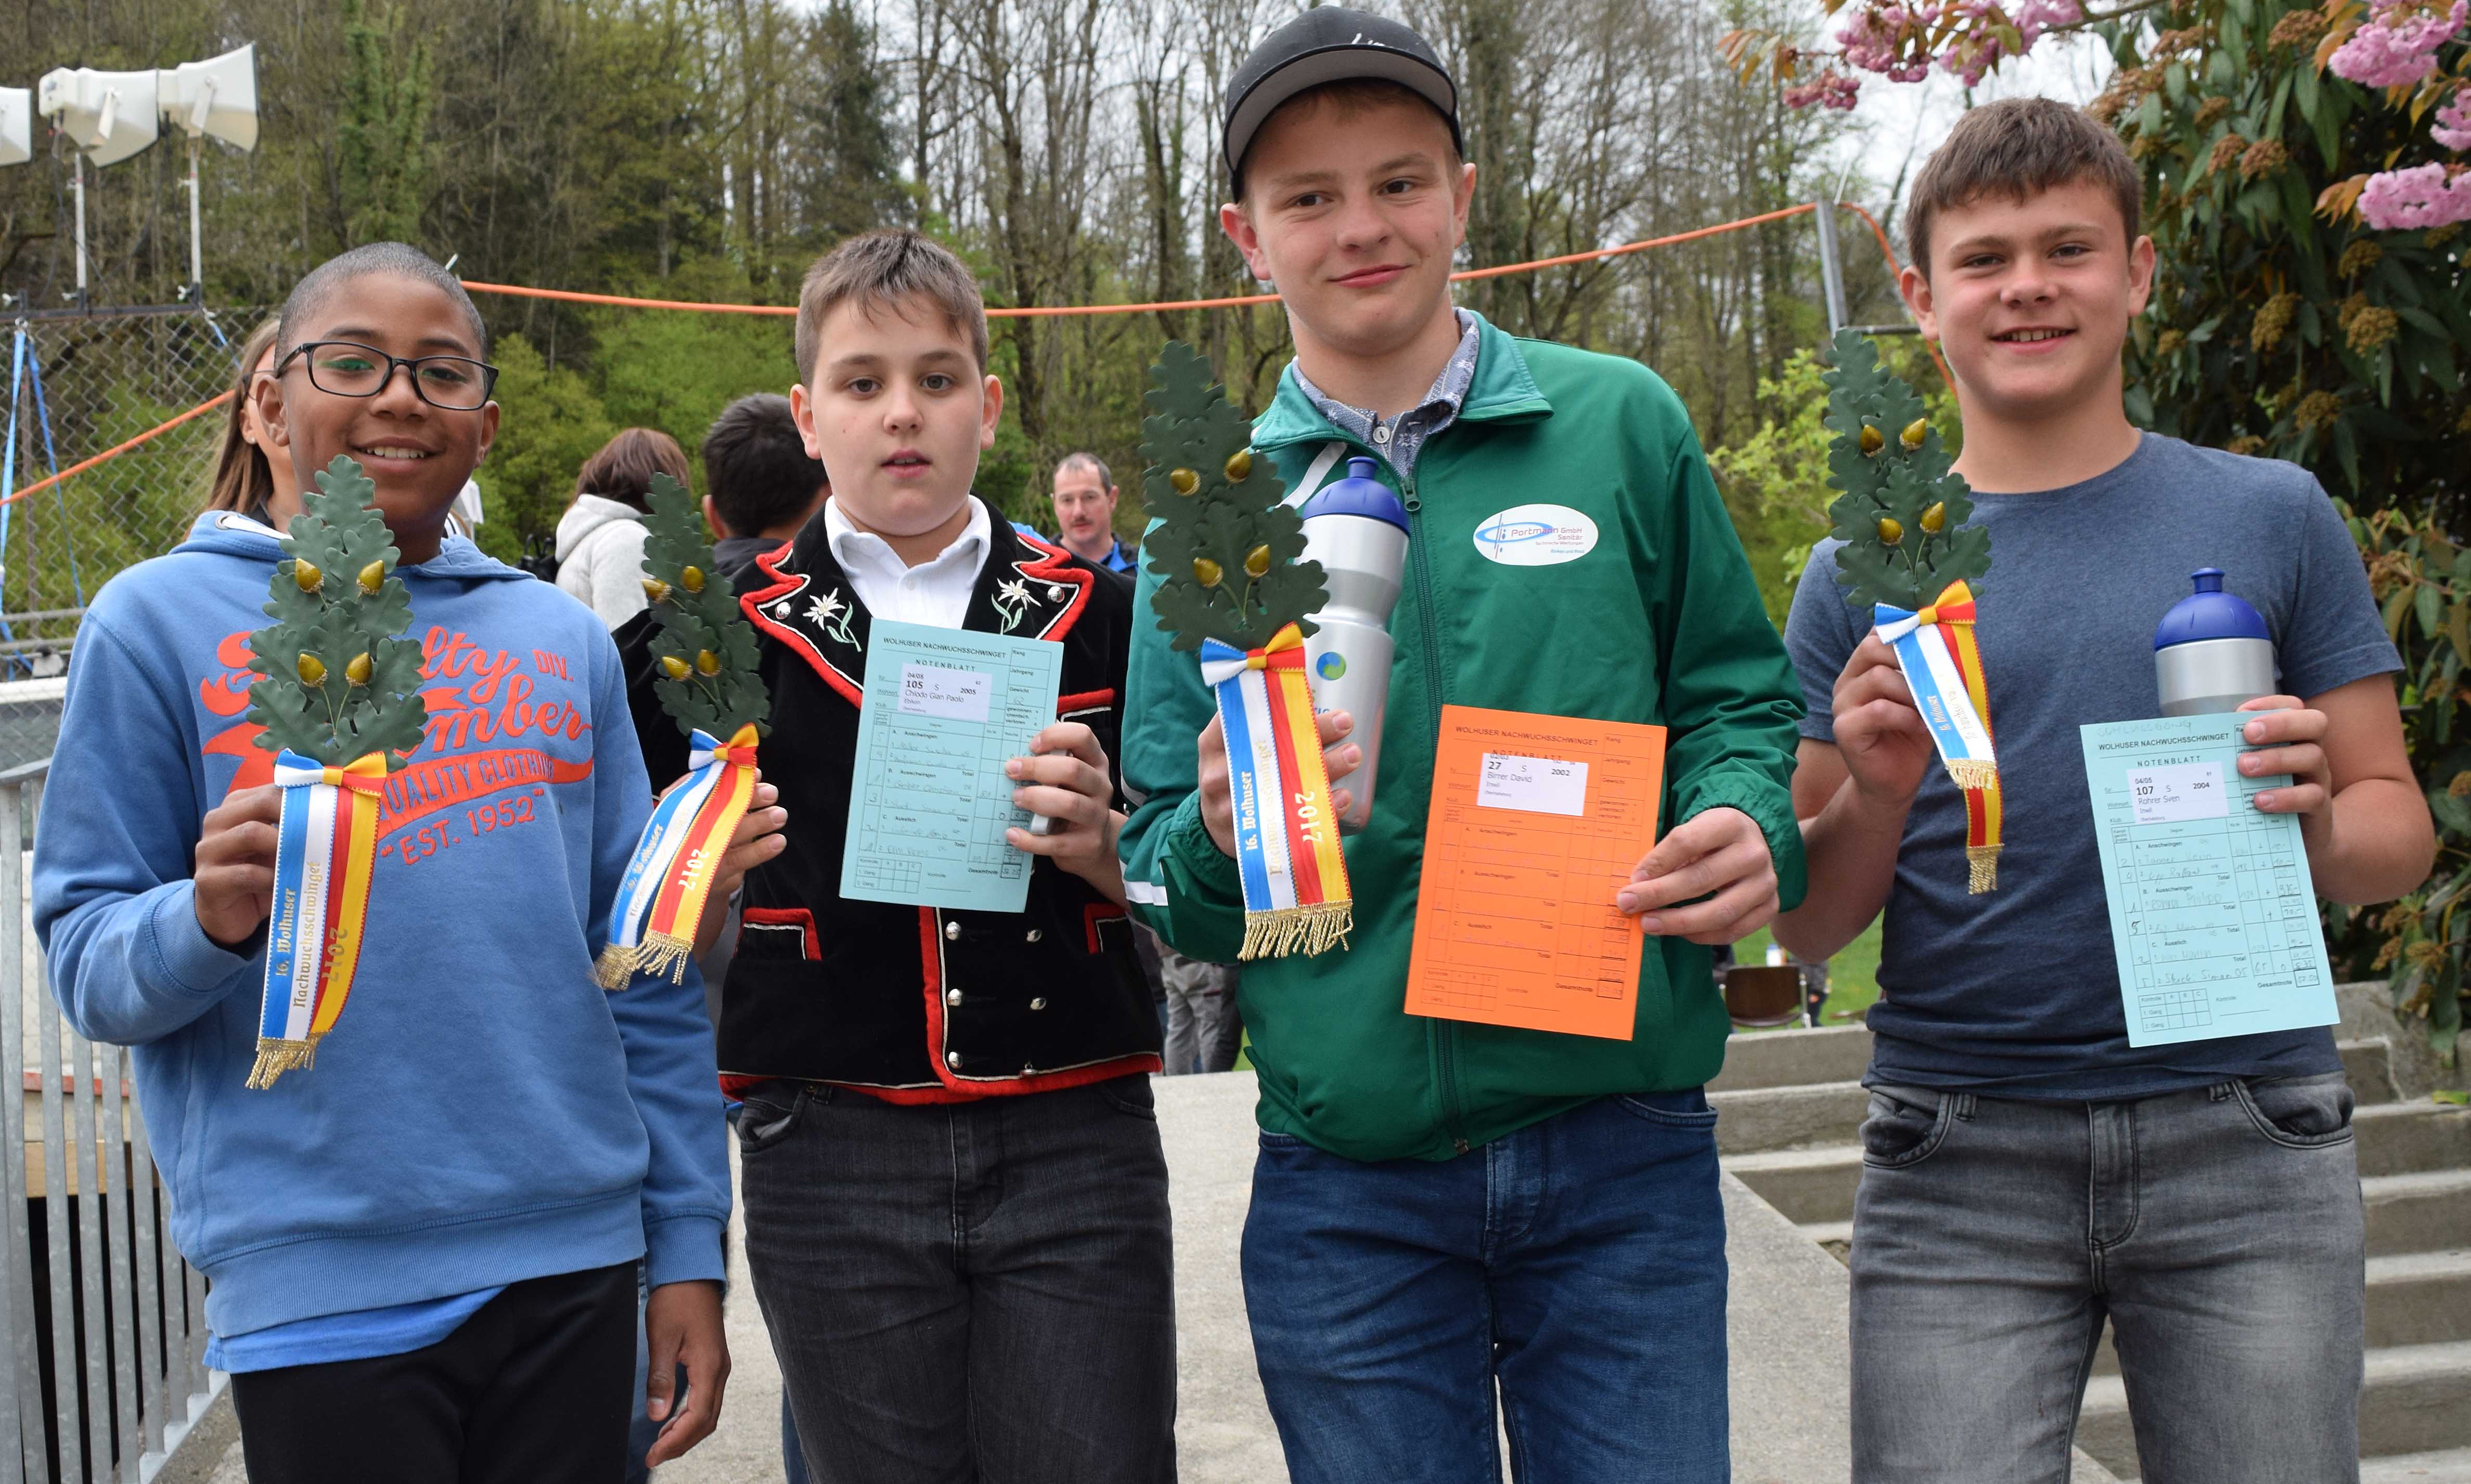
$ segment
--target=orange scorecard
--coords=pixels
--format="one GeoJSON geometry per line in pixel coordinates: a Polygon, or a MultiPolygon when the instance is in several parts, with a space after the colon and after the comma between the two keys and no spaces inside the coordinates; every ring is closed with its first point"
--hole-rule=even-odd
{"type": "Polygon", "coordinates": [[[1632,1038],[1644,937],[1635,919],[1617,911],[1612,899],[1655,840],[1666,731],[1659,726],[1588,720],[1445,705],[1435,762],[1405,1007],[1411,1014],[1623,1040],[1632,1038]]]}

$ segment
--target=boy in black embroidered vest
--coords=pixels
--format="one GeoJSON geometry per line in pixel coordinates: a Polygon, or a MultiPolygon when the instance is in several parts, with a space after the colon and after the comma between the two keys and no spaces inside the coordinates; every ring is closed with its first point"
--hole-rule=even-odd
{"type": "Polygon", "coordinates": [[[814,265],[801,293],[793,410],[809,450],[826,465],[834,496],[787,549],[759,556],[741,604],[764,637],[762,666],[774,701],[765,759],[791,822],[783,854],[747,877],[741,932],[723,996],[718,1052],[725,1086],[739,1096],[749,1263],[814,1479],[889,1484],[977,1477],[1098,1484],[1172,1480],[1174,1363],[1166,1176],[1148,1089],[1161,1039],[1122,904],[1114,761],[1132,608],[1128,583],[1014,530],[969,492],[980,452],[992,444],[1001,403],[976,281],[953,254],[915,233],[887,229],[850,240],[814,265]],[[1033,636],[1063,646],[1060,719],[1007,766],[1019,805],[1058,821],[1056,834],[1009,839],[1037,858],[1023,913],[958,912],[842,899],[839,883],[868,635],[877,619],[1033,636]]]}

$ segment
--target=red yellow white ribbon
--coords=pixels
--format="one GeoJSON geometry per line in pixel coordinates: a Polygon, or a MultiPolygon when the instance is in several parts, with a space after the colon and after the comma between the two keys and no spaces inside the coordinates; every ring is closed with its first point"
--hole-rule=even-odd
{"type": "Polygon", "coordinates": [[[1914,612],[1884,603],[1875,604],[1874,617],[1881,639],[1891,646],[1953,781],[1964,790],[1967,813],[1968,891],[1976,895],[1996,889],[1996,864],[2002,846],[2002,807],[1983,666],[1974,633],[1976,603],[1968,586],[1961,580],[1947,585],[1932,605],[1914,612]],[[1928,642],[1924,630],[1936,635],[1937,643],[1928,642]]]}
{"type": "Polygon", "coordinates": [[[755,784],[757,731],[751,723],[741,727],[724,745],[700,730],[692,731],[688,774],[657,805],[631,858],[613,907],[608,940],[596,961],[595,978],[605,990],[624,990],[637,972],[682,980],[705,905],[735,828],[747,810],[755,784]]]}
{"type": "Polygon", "coordinates": [[[259,1090],[270,1089],[284,1072],[313,1067],[316,1046],[333,1027],[347,1002],[363,943],[375,854],[376,829],[388,766],[385,753],[370,753],[341,767],[326,766],[286,749],[276,760],[272,781],[283,789],[258,1051],[246,1086],[259,1090]]]}
{"type": "Polygon", "coordinates": [[[1200,646],[1202,677],[1215,692],[1229,757],[1239,873],[1246,907],[1246,930],[1239,956],[1247,960],[1300,952],[1313,955],[1344,942],[1352,927],[1352,897],[1306,676],[1301,629],[1289,623],[1260,648],[1245,651],[1212,638],[1200,646]]]}

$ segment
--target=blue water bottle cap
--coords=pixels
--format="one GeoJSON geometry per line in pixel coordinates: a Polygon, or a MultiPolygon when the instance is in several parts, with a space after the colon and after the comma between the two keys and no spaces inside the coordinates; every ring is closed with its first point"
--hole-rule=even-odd
{"type": "Polygon", "coordinates": [[[1306,500],[1299,511],[1303,519],[1334,514],[1352,515],[1385,521],[1405,531],[1410,530],[1406,511],[1398,495],[1377,480],[1377,460],[1367,457],[1353,457],[1348,460],[1349,476],[1329,483],[1306,500]]]}
{"type": "Polygon", "coordinates": [[[2182,644],[2225,639],[2271,639],[2264,618],[2251,604],[2224,589],[2224,571],[2209,567],[2193,572],[2194,593],[2176,603],[2164,616],[2155,632],[2154,648],[2159,649],[2182,644]]]}

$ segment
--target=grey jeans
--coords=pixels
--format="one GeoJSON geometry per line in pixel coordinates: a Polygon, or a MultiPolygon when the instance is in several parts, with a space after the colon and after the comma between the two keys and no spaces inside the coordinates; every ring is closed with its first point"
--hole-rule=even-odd
{"type": "Polygon", "coordinates": [[[1240,1047],[1241,1024],[1236,1006],[1238,968],[1187,958],[1161,943],[1161,963],[1167,1008],[1163,1055],[1164,1072],[1168,1074],[1232,1071],[1240,1047]]]}
{"type": "Polygon", "coordinates": [[[2365,1235],[2348,1086],[2334,1074],[2241,1081],[2126,1102],[2033,1102],[1898,1086],[1872,1088],[1851,1249],[1854,1484],[2065,1484],[2078,1412],[2106,1318],[2111,1325],[2146,1484],[2338,1484],[2358,1479],[2358,1406],[2365,1345],[2365,1235]]]}
{"type": "Polygon", "coordinates": [[[748,1263],[812,1478],[820,1484],[1172,1484],[1175,1358],[1167,1179],[1147,1075],[1137,1074],[1078,1088],[955,1104],[898,1106],[854,1092],[772,1081],[747,1091],[739,1123],[748,1263]]]}

